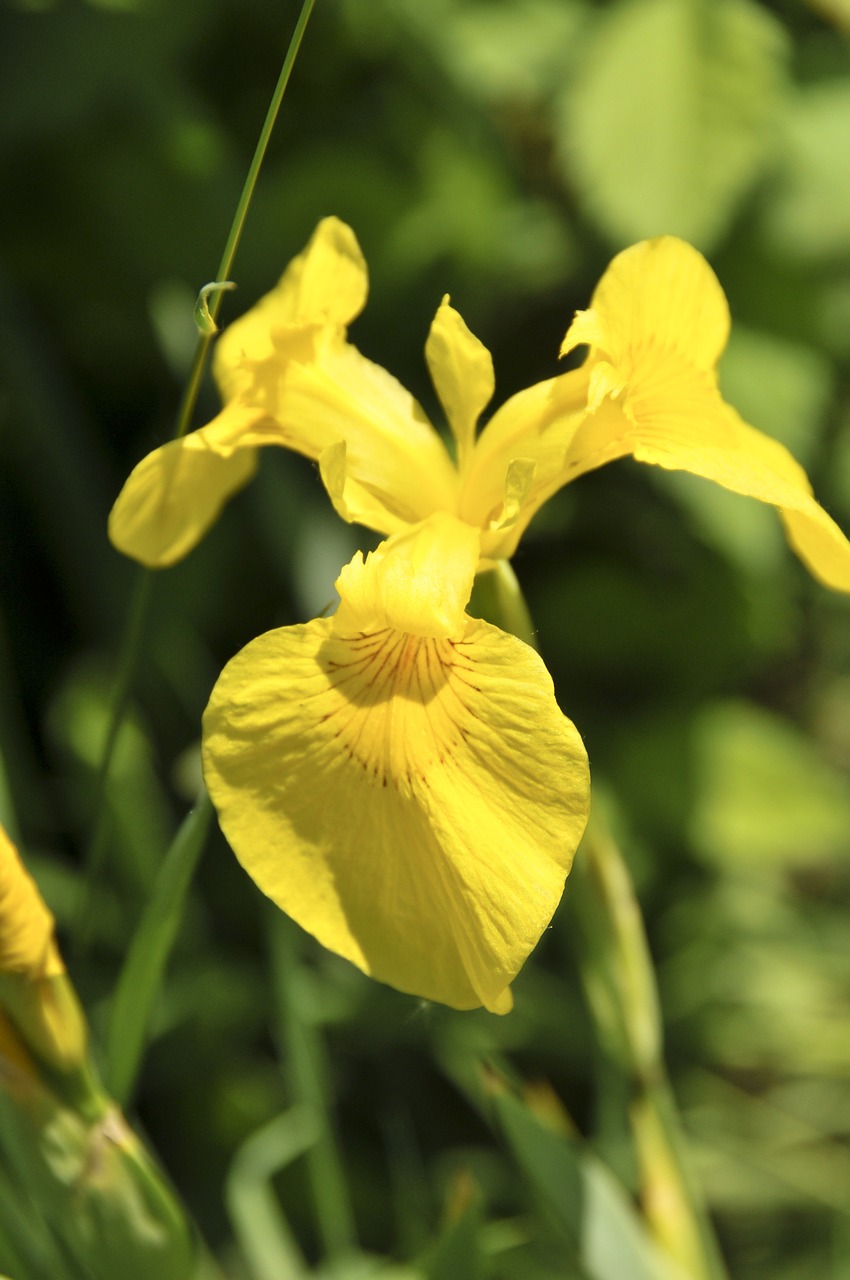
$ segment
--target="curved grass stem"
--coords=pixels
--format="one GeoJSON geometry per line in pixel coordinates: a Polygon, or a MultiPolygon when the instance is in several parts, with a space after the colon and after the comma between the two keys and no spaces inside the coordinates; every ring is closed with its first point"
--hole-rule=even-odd
{"type": "MultiPolygon", "coordinates": [[[[109,836],[110,818],[108,799],[109,782],[117,740],[126,710],[149,618],[153,584],[153,572],[140,567],[136,572],[120,653],[119,665],[110,703],[108,722],[95,781],[92,809],[92,832],[85,858],[84,887],[75,930],[75,945],[82,950],[90,943],[93,920],[93,892],[101,871],[109,836]]],[[[216,277],[216,282],[226,282],[230,274],[258,178],[285,92],[315,1],[303,0],[299,17],[292,35],[231,225],[216,277]]],[[[210,323],[199,336],[183,396],[178,409],[173,436],[178,439],[188,431],[193,416],[222,299],[222,290],[217,288],[208,292],[205,299],[210,323]]]]}

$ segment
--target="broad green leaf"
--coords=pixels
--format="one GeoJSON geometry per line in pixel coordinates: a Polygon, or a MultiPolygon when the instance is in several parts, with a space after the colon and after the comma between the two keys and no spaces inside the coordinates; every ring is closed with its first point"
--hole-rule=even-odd
{"type": "Polygon", "coordinates": [[[752,704],[729,702],[715,705],[703,714],[696,726],[697,799],[691,819],[692,839],[705,858],[717,864],[741,867],[751,864],[771,864],[784,867],[802,867],[847,852],[850,842],[850,785],[840,772],[819,756],[812,740],[787,721],[752,704]]]}
{"type": "Polygon", "coordinates": [[[708,5],[689,0],[623,0],[601,23],[586,52],[582,74],[564,93],[560,143],[565,172],[616,245],[667,232],[680,235],[705,249],[721,237],[736,209],[766,167],[776,138],[776,116],[784,96],[787,52],[783,29],[764,8],[747,0],[716,0],[708,5]]]}
{"type": "Polygon", "coordinates": [[[314,1115],[306,1109],[294,1109],[278,1116],[250,1136],[237,1151],[227,1178],[225,1193],[227,1208],[253,1280],[303,1280],[308,1274],[306,1265],[271,1184],[272,1176],[308,1150],[319,1137],[320,1127],[314,1115]]]}
{"type": "Polygon", "coordinates": [[[460,1215],[445,1224],[423,1264],[424,1273],[428,1280],[456,1280],[460,1276],[466,1280],[477,1280],[482,1271],[482,1254],[481,1239],[482,1217],[480,1200],[476,1197],[460,1215]]]}
{"type": "Polygon", "coordinates": [[[767,208],[765,223],[769,241],[777,251],[808,263],[846,254],[850,247],[850,149],[846,143],[850,133],[850,82],[843,78],[799,89],[789,103],[786,116],[782,171],[775,196],[767,208]]]}
{"type": "Polygon", "coordinates": [[[630,1201],[629,1195],[606,1166],[587,1148],[548,1127],[518,1099],[504,1092],[495,1095],[492,1106],[508,1143],[522,1171],[559,1226],[589,1280],[685,1280],[678,1268],[660,1253],[647,1234],[630,1201]]]}
{"type": "Polygon", "coordinates": [[[186,894],[209,828],[212,814],[211,804],[205,794],[182,824],[164,859],[117,984],[109,1016],[106,1049],[106,1079],[111,1093],[123,1104],[130,1096],[139,1066],[152,1010],[181,920],[186,894]]]}

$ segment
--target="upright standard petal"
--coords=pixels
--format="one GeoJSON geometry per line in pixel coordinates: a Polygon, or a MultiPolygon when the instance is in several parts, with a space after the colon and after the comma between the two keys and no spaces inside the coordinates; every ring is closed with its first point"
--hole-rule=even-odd
{"type": "Polygon", "coordinates": [[[623,455],[670,469],[685,470],[778,508],[790,543],[815,577],[833,589],[850,592],[850,543],[814,498],[806,474],[782,445],[747,425],[723,400],[718,389],[715,367],[729,333],[728,309],[718,280],[697,250],[670,236],[636,245],[616,257],[595,291],[589,311],[579,313],[564,340],[562,353],[584,342],[591,347],[585,367],[589,380],[588,415],[573,434],[564,457],[562,483],[623,455]]]}
{"type": "Polygon", "coordinates": [[[322,943],[375,977],[409,993],[457,1007],[507,1012],[511,1004],[509,986],[554,913],[585,822],[589,795],[587,760],[580,737],[556,706],[550,678],[538,656],[520,641],[456,609],[476,568],[477,538],[451,517],[439,516],[403,540],[392,539],[375,556],[355,560],[338,582],[343,601],[338,616],[262,635],[232,660],[217,683],[204,718],[204,771],[224,832],[242,863],[263,891],[322,943]],[[441,570],[459,582],[446,609],[435,586],[441,570]],[[444,561],[445,540],[455,532],[460,550],[444,561]],[[391,625],[404,619],[416,632],[391,625]]]}
{"type": "Polygon", "coordinates": [[[469,329],[446,295],[437,311],[426,342],[426,358],[434,385],[444,409],[457,445],[458,466],[462,468],[474,444],[478,419],[492,397],[495,389],[495,378],[491,354],[469,329]]]}
{"type": "Polygon", "coordinates": [[[322,334],[333,334],[341,343],[345,325],[363,308],[367,292],[366,265],[353,231],[335,217],[320,222],[305,250],[290,263],[277,287],[241,318],[228,327],[218,340],[214,360],[215,372],[226,403],[222,412],[207,426],[153,450],[132,472],[110,514],[109,537],[117,549],[151,567],[167,567],[186,555],[208,531],[227,499],[248,481],[256,467],[256,447],[276,443],[315,458],[338,437],[323,438],[314,444],[315,431],[299,433],[298,422],[288,431],[278,417],[282,380],[290,360],[312,361],[322,334]]]}
{"type": "Polygon", "coordinates": [[[277,361],[279,336],[292,328],[327,325],[343,329],[359,314],[365,304],[368,290],[367,267],[354,232],[338,218],[328,217],[320,221],[305,249],[290,262],[277,285],[241,318],[228,325],[217,342],[214,359],[214,371],[224,399],[228,400],[250,387],[258,367],[277,361]]]}

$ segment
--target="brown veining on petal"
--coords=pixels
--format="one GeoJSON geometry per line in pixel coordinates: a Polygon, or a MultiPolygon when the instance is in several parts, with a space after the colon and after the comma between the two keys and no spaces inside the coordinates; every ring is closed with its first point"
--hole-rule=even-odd
{"type": "Polygon", "coordinates": [[[474,714],[467,698],[477,690],[470,678],[472,668],[460,642],[423,637],[387,629],[378,632],[330,640],[323,655],[323,665],[332,687],[325,695],[329,707],[321,716],[328,738],[347,759],[360,766],[377,787],[392,786],[406,795],[427,786],[430,771],[448,765],[466,736],[462,721],[474,714]]]}

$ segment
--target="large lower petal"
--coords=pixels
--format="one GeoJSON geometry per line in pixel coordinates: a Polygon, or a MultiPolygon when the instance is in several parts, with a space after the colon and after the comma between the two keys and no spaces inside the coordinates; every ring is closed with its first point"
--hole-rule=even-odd
{"type": "Polygon", "coordinates": [[[260,889],[323,943],[373,976],[409,993],[464,1009],[481,1005],[502,1013],[510,1007],[509,985],[542,934],[558,903],[587,816],[589,789],[587,761],[580,737],[555,704],[551,679],[534,651],[488,624],[468,619],[458,640],[420,637],[390,630],[341,638],[330,619],[268,633],[248,645],[223,671],[204,716],[204,772],[225,836],[260,889]]]}
{"type": "Polygon", "coordinates": [[[256,446],[279,441],[280,433],[262,410],[234,403],[227,406],[208,426],[159,447],[139,462],[126,481],[110,513],[108,528],[109,537],[116,549],[150,567],[161,568],[173,564],[193,549],[216,519],[224,503],[250,479],[256,467],[256,446]]]}

